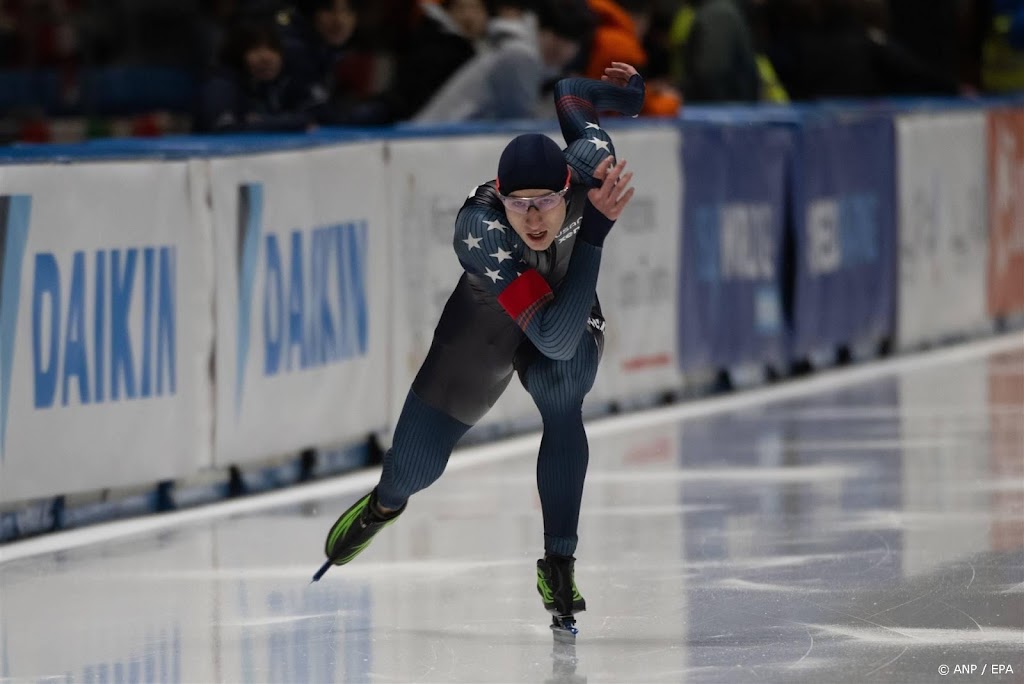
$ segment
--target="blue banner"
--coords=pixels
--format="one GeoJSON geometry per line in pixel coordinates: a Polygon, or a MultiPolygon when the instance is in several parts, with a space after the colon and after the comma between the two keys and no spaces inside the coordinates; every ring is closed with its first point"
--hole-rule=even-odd
{"type": "Polygon", "coordinates": [[[813,353],[832,353],[840,345],[874,344],[893,333],[896,297],[895,150],[893,118],[882,115],[855,115],[809,116],[797,133],[792,178],[795,277],[792,350],[793,358],[804,358],[813,353]]]}
{"type": "Polygon", "coordinates": [[[785,211],[785,184],[787,163],[792,144],[792,131],[787,127],[765,123],[700,122],[683,124],[684,203],[679,308],[679,357],[682,370],[715,369],[753,362],[778,364],[785,360],[785,329],[780,290],[782,279],[782,248],[785,211]]]}

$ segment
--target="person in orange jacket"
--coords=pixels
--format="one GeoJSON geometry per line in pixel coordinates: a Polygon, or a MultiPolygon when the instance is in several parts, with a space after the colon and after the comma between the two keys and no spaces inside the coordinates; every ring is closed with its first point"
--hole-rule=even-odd
{"type": "Polygon", "coordinates": [[[604,68],[612,61],[619,61],[631,64],[640,69],[647,65],[647,56],[642,44],[642,31],[645,30],[646,17],[643,11],[648,3],[640,2],[633,2],[634,7],[629,8],[639,10],[635,13],[627,11],[626,7],[615,0],[587,0],[588,5],[595,18],[597,25],[594,31],[592,42],[583,75],[588,78],[600,79],[604,72],[604,68]]]}
{"type": "MultiPolygon", "coordinates": [[[[613,62],[625,62],[642,69],[648,62],[648,56],[642,42],[647,32],[653,8],[650,0],[586,0],[597,23],[590,44],[583,75],[588,78],[601,79],[607,64],[613,62]]],[[[662,83],[656,79],[649,79],[647,85],[647,95],[641,115],[650,116],[676,116],[682,105],[681,94],[667,83],[662,83]]]]}

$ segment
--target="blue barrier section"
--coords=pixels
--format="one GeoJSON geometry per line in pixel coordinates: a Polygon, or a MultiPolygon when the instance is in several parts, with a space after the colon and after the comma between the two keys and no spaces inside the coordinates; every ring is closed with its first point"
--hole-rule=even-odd
{"type": "Polygon", "coordinates": [[[871,344],[893,334],[897,296],[896,285],[895,146],[893,117],[869,114],[857,116],[841,115],[809,115],[796,133],[790,188],[793,214],[795,287],[791,354],[796,358],[835,350],[837,346],[871,344]]]}
{"type": "MultiPolygon", "coordinates": [[[[554,119],[547,121],[480,122],[438,125],[403,124],[392,127],[323,127],[307,133],[240,133],[209,135],[171,135],[158,138],[109,138],[89,140],[78,143],[18,143],[0,148],[0,165],[32,163],[67,163],[96,161],[169,160],[217,157],[310,149],[330,145],[353,142],[499,134],[511,138],[520,133],[544,131],[557,135],[558,123],[554,119]]],[[[604,126],[610,130],[643,129],[679,126],[675,120],[612,119],[604,126]]]]}
{"type": "Polygon", "coordinates": [[[684,124],[682,152],[684,195],[682,252],[679,276],[679,357],[682,370],[725,367],[753,362],[778,365],[784,363],[786,338],[781,296],[786,167],[792,144],[792,132],[787,128],[766,123],[734,122],[727,115],[724,120],[684,124]]]}

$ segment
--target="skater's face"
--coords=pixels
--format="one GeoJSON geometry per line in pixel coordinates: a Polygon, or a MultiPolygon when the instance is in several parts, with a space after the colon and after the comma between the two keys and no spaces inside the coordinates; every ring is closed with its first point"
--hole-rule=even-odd
{"type": "Polygon", "coordinates": [[[547,249],[555,239],[566,217],[566,203],[564,197],[569,185],[559,192],[553,192],[549,189],[526,189],[515,191],[502,199],[506,209],[506,216],[514,230],[529,248],[535,251],[542,251],[547,249]]]}

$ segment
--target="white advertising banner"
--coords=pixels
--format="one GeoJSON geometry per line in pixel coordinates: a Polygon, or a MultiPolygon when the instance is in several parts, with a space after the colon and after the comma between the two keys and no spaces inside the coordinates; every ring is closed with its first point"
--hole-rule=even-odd
{"type": "Polygon", "coordinates": [[[667,126],[663,128],[611,131],[617,153],[634,173],[635,195],[618,220],[606,242],[598,288],[602,309],[607,321],[605,350],[594,395],[622,400],[681,389],[683,382],[677,357],[678,268],[681,259],[680,252],[683,181],[680,160],[680,131],[667,126]]]}
{"type": "Polygon", "coordinates": [[[983,331],[986,327],[986,264],[988,244],[987,195],[986,117],[983,112],[905,115],[897,121],[897,156],[900,248],[899,267],[900,280],[898,338],[901,347],[910,347],[958,335],[983,331]]]}
{"type": "Polygon", "coordinates": [[[210,239],[192,216],[187,163],[132,162],[0,167],[0,491],[0,501],[19,501],[43,496],[149,483],[192,473],[210,463],[211,420],[209,363],[212,341],[210,239]]]}
{"type": "Polygon", "coordinates": [[[382,143],[364,143],[293,152],[210,160],[209,167],[217,269],[216,296],[216,431],[214,460],[223,465],[290,455],[306,447],[357,440],[385,426],[387,418],[388,309],[390,281],[386,187],[382,143]]]}
{"type": "MultiPolygon", "coordinates": [[[[594,388],[588,396],[588,405],[681,387],[683,380],[676,367],[675,318],[681,191],[678,131],[668,128],[612,132],[619,156],[628,160],[635,175],[636,194],[608,237],[597,290],[607,322],[605,351],[594,388]]],[[[445,304],[463,272],[452,246],[455,219],[470,190],[495,177],[498,158],[513,133],[457,139],[433,138],[392,142],[390,148],[393,193],[391,200],[396,229],[393,260],[395,273],[392,396],[391,416],[393,426],[413,380],[431,344],[433,332],[445,304]]],[[[480,424],[527,424],[540,419],[529,396],[515,377],[500,400],[480,424]]],[[[565,143],[557,134],[551,135],[560,145],[565,143]]]]}

